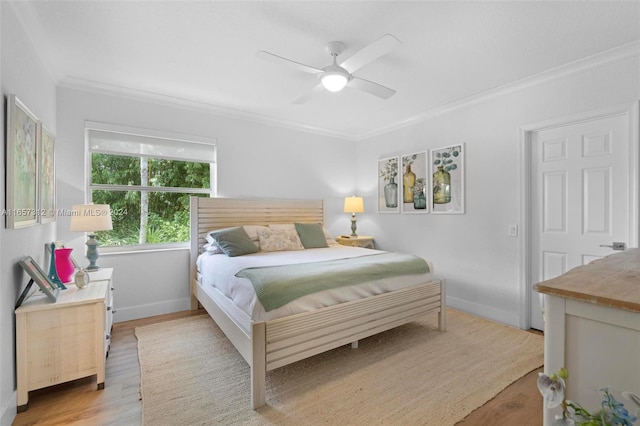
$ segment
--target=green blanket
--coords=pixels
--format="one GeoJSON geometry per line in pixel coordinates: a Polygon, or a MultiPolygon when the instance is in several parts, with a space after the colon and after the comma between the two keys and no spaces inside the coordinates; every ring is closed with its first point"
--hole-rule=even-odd
{"type": "Polygon", "coordinates": [[[251,281],[259,301],[267,312],[279,308],[292,301],[303,296],[324,290],[363,283],[369,281],[405,275],[422,274],[429,272],[429,267],[423,259],[409,254],[385,252],[366,256],[308,263],[263,267],[254,267],[241,270],[234,276],[247,278],[251,281]]]}

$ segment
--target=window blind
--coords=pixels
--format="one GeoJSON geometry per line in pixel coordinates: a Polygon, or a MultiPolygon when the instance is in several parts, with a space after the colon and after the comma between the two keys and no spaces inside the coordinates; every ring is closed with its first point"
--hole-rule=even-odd
{"type": "Polygon", "coordinates": [[[215,138],[192,137],[181,135],[163,134],[156,132],[98,123],[86,123],[86,134],[88,146],[90,152],[118,155],[133,156],[141,156],[174,160],[210,163],[215,163],[215,138]],[[200,142],[193,139],[200,139],[200,142]]]}

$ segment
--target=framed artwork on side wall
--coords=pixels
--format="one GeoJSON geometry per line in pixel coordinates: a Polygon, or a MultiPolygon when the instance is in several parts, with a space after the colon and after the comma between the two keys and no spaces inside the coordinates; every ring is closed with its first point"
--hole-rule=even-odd
{"type": "Polygon", "coordinates": [[[463,214],[465,211],[465,187],[464,166],[465,158],[464,143],[431,150],[430,159],[432,169],[431,201],[433,214],[463,214]]]}
{"type": "Polygon", "coordinates": [[[399,157],[395,156],[378,160],[378,169],[377,173],[378,179],[378,213],[399,213],[400,193],[401,185],[399,182],[399,157]]]}
{"type": "Polygon", "coordinates": [[[402,213],[429,213],[428,193],[429,171],[427,160],[427,151],[403,155],[401,156],[402,168],[402,190],[401,201],[402,213]]]}
{"type": "Polygon", "coordinates": [[[5,215],[7,228],[17,229],[37,224],[38,192],[37,180],[38,158],[37,152],[38,144],[38,118],[14,95],[9,95],[7,105],[6,186],[6,206],[5,215]]]}
{"type": "Polygon", "coordinates": [[[39,158],[38,189],[39,197],[38,218],[41,223],[47,223],[55,221],[56,217],[55,166],[54,147],[55,141],[55,137],[45,126],[39,123],[39,149],[37,150],[39,158]]]}

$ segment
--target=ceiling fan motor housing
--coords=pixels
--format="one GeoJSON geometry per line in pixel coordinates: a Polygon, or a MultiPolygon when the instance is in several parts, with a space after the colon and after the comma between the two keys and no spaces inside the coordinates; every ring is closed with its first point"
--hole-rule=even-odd
{"type": "Polygon", "coordinates": [[[346,50],[346,46],[343,42],[337,41],[331,41],[333,42],[329,42],[326,46],[326,49],[330,55],[334,56],[334,57],[339,55],[345,51],[346,50]]]}
{"type": "Polygon", "coordinates": [[[343,52],[346,47],[344,43],[338,41],[334,41],[327,44],[326,49],[331,55],[333,59],[332,64],[322,69],[325,71],[318,77],[326,89],[332,92],[337,92],[343,89],[345,85],[349,82],[351,76],[348,71],[338,65],[336,60],[337,56],[343,52]]]}

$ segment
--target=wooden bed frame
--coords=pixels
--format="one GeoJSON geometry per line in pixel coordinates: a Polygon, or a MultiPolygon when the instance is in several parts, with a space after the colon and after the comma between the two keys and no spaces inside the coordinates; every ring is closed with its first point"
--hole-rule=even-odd
{"type": "Polygon", "coordinates": [[[259,200],[191,197],[191,249],[190,262],[191,310],[197,310],[201,304],[251,367],[252,405],[254,409],[265,405],[265,380],[266,372],[346,344],[356,348],[358,340],[418,319],[431,312],[438,312],[438,327],[443,332],[446,326],[445,303],[445,280],[435,280],[408,288],[269,321],[253,321],[249,333],[226,313],[216,299],[203,290],[197,282],[196,261],[208,231],[234,226],[249,225],[264,225],[282,223],[324,223],[323,201],[314,200],[259,200]]]}

